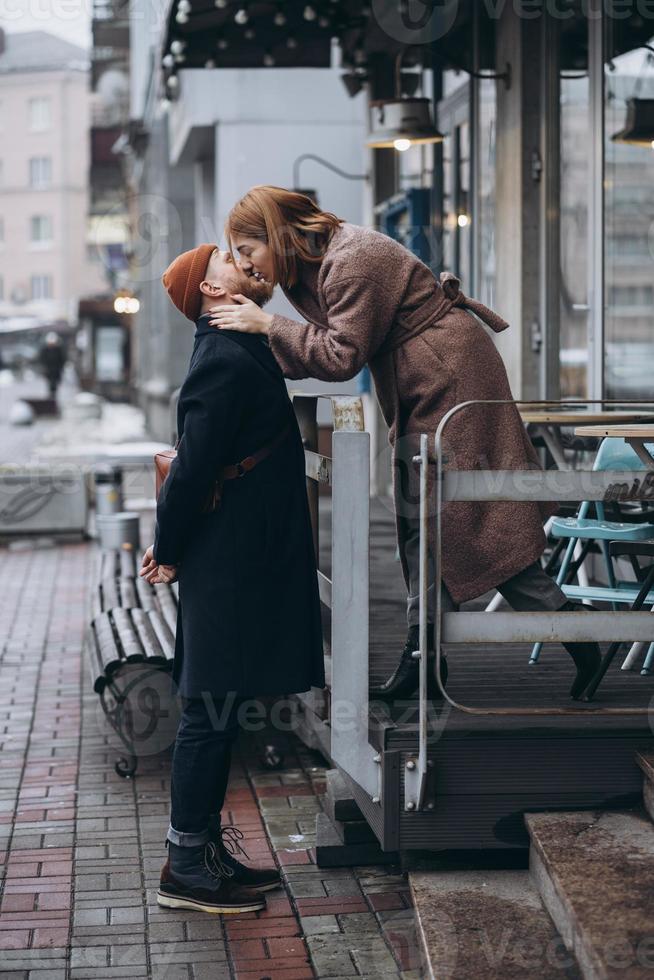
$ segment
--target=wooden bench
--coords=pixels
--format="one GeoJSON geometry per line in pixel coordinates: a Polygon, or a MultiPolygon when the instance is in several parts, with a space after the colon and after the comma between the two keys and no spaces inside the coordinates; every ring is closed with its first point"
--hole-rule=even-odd
{"type": "Polygon", "coordinates": [[[179,711],[170,676],[173,662],[179,586],[159,584],[152,586],[136,574],[136,558],[131,550],[104,550],[99,552],[91,594],[91,618],[86,644],[94,691],[99,695],[103,712],[128,753],[115,763],[116,772],[122,776],[134,776],[138,765],[138,756],[160,752],[174,741],[179,715],[179,711]]]}

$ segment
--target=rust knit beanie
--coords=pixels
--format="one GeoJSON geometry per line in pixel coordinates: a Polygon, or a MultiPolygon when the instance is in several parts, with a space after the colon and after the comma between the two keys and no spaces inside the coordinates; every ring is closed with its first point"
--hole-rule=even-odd
{"type": "Polygon", "coordinates": [[[204,243],[181,254],[173,260],[163,274],[162,281],[174,305],[189,319],[194,322],[199,318],[202,302],[202,295],[199,289],[200,283],[204,280],[209,260],[217,245],[204,243]]]}

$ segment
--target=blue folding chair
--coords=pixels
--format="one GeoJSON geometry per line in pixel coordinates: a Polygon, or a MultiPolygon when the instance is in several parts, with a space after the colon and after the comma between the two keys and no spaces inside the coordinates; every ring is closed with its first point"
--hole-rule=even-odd
{"type": "MultiPolygon", "coordinates": [[[[637,583],[616,580],[612,558],[609,552],[609,541],[642,541],[654,538],[654,524],[607,521],[603,502],[595,502],[596,519],[588,518],[591,502],[583,501],[576,517],[571,518],[553,518],[550,530],[552,536],[569,540],[556,580],[568,599],[611,602],[615,609],[617,603],[634,603],[640,590],[637,583]],[[600,542],[607,572],[608,586],[586,586],[565,584],[577,542],[593,540],[600,542]]],[[[598,450],[592,469],[596,471],[617,470],[645,470],[645,464],[624,439],[610,437],[603,440],[598,450]]],[[[533,648],[529,663],[537,663],[543,644],[538,642],[533,648]]],[[[647,604],[654,604],[654,595],[648,597],[647,604]]],[[[648,450],[654,450],[654,446],[648,446],[648,450]]]]}

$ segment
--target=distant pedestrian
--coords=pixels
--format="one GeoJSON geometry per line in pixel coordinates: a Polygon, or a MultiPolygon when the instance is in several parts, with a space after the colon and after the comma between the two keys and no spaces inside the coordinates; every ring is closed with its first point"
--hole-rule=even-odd
{"type": "Polygon", "coordinates": [[[48,384],[50,397],[55,400],[58,387],[60,383],[66,359],[66,353],[60,336],[55,331],[50,331],[46,335],[39,352],[39,364],[48,384]]]}

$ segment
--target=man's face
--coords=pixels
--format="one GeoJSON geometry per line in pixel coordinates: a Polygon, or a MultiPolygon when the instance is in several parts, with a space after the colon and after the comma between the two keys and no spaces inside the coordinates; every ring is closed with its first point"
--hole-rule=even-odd
{"type": "Polygon", "coordinates": [[[206,281],[219,285],[230,294],[239,293],[250,299],[261,307],[272,298],[273,288],[268,282],[261,282],[252,276],[248,276],[240,267],[235,264],[230,252],[216,249],[210,259],[205,276],[206,281]]]}

